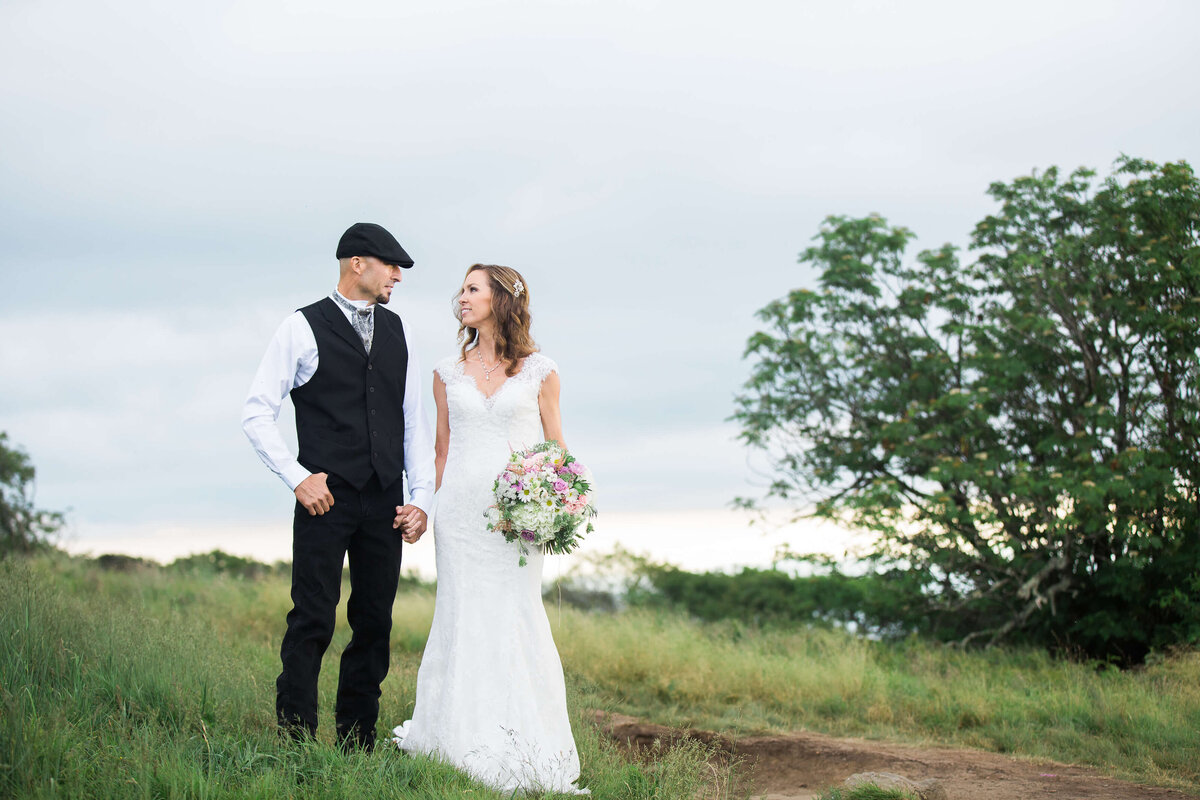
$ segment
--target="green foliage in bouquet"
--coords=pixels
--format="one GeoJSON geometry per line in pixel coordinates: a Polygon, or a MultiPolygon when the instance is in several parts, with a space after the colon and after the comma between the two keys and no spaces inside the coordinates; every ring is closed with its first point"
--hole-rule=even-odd
{"type": "Polygon", "coordinates": [[[1001,210],[976,225],[971,244],[979,256],[964,263],[951,245],[904,258],[913,233],[879,218],[829,217],[800,261],[819,270],[818,289],[796,289],[760,311],[766,328],[750,337],[746,354],[755,360],[735,413],[745,442],[768,453],[775,468],[769,494],[880,535],[876,556],[884,566],[922,575],[926,608],[946,637],[965,642],[1024,641],[1127,664],[1140,662],[1151,650],[1200,641],[1200,183],[1187,163],[1160,164],[1122,156],[1110,177],[1098,183],[1089,169],[1062,176],[1056,168],[989,187],[1001,210]]]}

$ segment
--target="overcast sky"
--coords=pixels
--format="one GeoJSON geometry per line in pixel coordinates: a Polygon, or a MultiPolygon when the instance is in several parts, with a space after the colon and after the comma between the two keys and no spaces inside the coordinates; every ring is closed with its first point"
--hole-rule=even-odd
{"type": "Polygon", "coordinates": [[[450,300],[468,264],[481,261],[513,265],[527,276],[538,343],[560,364],[566,441],[598,475],[605,509],[627,513],[718,508],[755,488],[728,414],[748,368],[740,357],[758,307],[815,278],[795,261],[826,215],[879,213],[918,232],[921,248],[965,241],[974,223],[994,208],[986,186],[1052,165],[1108,169],[1118,154],[1200,163],[1200,4],[1189,2],[617,2],[221,2],[195,3],[5,1],[0,8],[0,425],[34,460],[41,506],[68,509],[77,536],[112,526],[287,522],[291,494],[257,459],[238,426],[242,401],[268,338],[287,313],[326,294],[336,282],[335,244],[349,223],[372,220],[389,228],[417,262],[393,297],[426,368],[454,348],[450,300]]]}

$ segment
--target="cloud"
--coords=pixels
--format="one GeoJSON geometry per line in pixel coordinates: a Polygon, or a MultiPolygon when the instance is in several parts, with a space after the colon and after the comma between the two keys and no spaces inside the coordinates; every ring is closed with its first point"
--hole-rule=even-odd
{"type": "Polygon", "coordinates": [[[32,452],[44,505],[75,508],[80,523],[274,518],[289,501],[285,488],[257,462],[237,425],[241,401],[268,338],[284,315],[330,291],[336,238],[354,220],[382,221],[418,261],[395,302],[416,334],[424,369],[456,348],[448,301],[469,263],[510,263],[524,272],[534,303],[534,334],[562,371],[564,420],[570,443],[604,472],[613,509],[720,506],[755,479],[726,419],[747,370],[740,356],[758,307],[815,277],[795,260],[827,213],[881,214],[918,232],[922,247],[965,242],[974,223],[993,208],[986,186],[1052,164],[1106,168],[1121,151],[1158,160],[1199,159],[1198,5],[1164,2],[887,3],[537,2],[519,7],[482,0],[413,3],[219,2],[196,6],[16,1],[0,6],[0,96],[8,121],[0,127],[0,362],[0,427],[32,452]]]}

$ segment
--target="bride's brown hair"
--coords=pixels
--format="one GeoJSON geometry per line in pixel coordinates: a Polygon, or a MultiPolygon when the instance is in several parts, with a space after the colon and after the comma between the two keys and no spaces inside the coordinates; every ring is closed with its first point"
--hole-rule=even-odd
{"type": "MultiPolygon", "coordinates": [[[[492,293],[491,308],[495,324],[495,343],[497,357],[506,363],[505,374],[510,377],[515,374],[518,362],[538,349],[530,334],[531,318],[529,307],[529,291],[521,274],[510,267],[487,264],[474,264],[468,270],[464,279],[473,272],[480,271],[486,273],[492,293]]],[[[461,289],[455,296],[454,312],[460,323],[458,339],[461,345],[461,357],[465,362],[468,347],[476,341],[479,332],[462,322],[461,309],[457,302],[462,293],[461,289]]]]}

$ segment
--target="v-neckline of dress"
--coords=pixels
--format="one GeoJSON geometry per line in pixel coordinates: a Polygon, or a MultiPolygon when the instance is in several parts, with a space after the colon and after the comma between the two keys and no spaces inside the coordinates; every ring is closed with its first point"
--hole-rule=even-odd
{"type": "Polygon", "coordinates": [[[476,379],[465,372],[465,361],[460,361],[456,364],[460,376],[482,399],[486,407],[491,408],[494,404],[495,400],[508,385],[512,381],[522,375],[525,369],[525,359],[522,359],[521,369],[512,375],[506,377],[504,381],[490,394],[486,393],[480,388],[476,379]]]}

